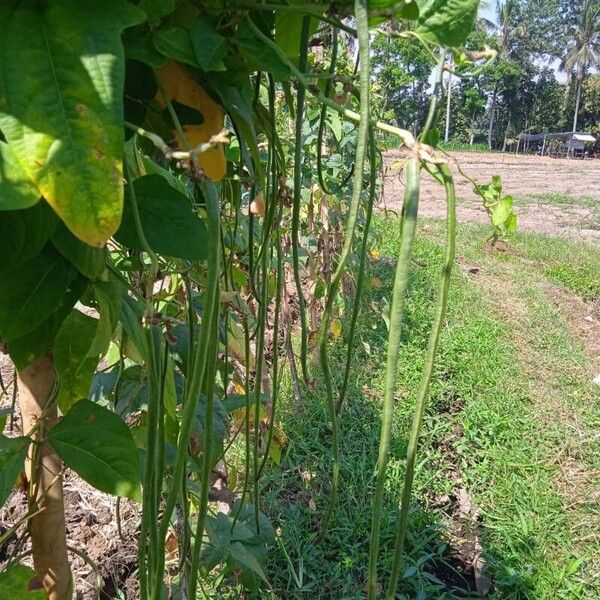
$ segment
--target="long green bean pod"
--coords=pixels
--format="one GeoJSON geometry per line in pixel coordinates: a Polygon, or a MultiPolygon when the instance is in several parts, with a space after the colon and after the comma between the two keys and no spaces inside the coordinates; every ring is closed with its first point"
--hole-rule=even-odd
{"type": "Polygon", "coordinates": [[[398,361],[401,343],[401,335],[404,313],[404,307],[417,221],[420,189],[420,161],[416,158],[411,158],[406,165],[406,182],[402,224],[401,243],[395,276],[391,307],[388,341],[385,394],[384,398],[375,491],[373,505],[368,572],[368,600],[375,600],[377,593],[377,562],[379,551],[381,516],[393,418],[394,398],[396,388],[398,361]]]}
{"type": "Polygon", "coordinates": [[[198,511],[195,535],[195,542],[193,547],[188,586],[188,598],[196,598],[200,553],[208,508],[209,490],[211,483],[210,479],[212,468],[212,454],[214,407],[214,393],[219,343],[218,327],[219,323],[219,303],[217,299],[216,310],[212,311],[211,318],[212,335],[206,350],[210,364],[207,366],[204,390],[206,397],[206,409],[204,425],[204,437],[200,503],[198,511]]]}
{"type": "Polygon", "coordinates": [[[352,194],[344,242],[337,265],[328,289],[320,329],[319,344],[320,362],[325,384],[328,405],[332,428],[332,442],[333,458],[332,481],[329,505],[322,526],[322,532],[326,529],[337,499],[337,493],[339,485],[339,435],[335,402],[328,356],[328,332],[333,304],[351,252],[363,186],[363,173],[369,124],[369,89],[370,85],[368,15],[366,0],[355,0],[355,12],[357,23],[359,50],[363,66],[360,73],[360,106],[361,116],[358,129],[356,155],[352,194]]]}
{"type": "Polygon", "coordinates": [[[259,479],[264,469],[269,455],[272,442],[279,388],[279,359],[278,344],[279,336],[282,293],[284,282],[284,275],[280,228],[277,226],[276,239],[276,254],[277,266],[276,295],[274,313],[273,338],[272,376],[271,411],[269,422],[267,438],[263,459],[258,472],[259,479]]]}
{"type": "MultiPolygon", "coordinates": [[[[304,120],[304,107],[306,92],[306,86],[299,82],[298,86],[295,127],[294,173],[291,240],[292,244],[292,262],[294,277],[298,299],[301,328],[301,343],[300,356],[301,368],[304,381],[308,383],[308,368],[307,364],[308,344],[308,335],[306,313],[306,304],[302,287],[299,262],[299,239],[302,181],[302,160],[303,156],[302,137],[302,132],[304,120]]],[[[304,16],[300,44],[299,68],[302,73],[307,70],[310,16],[304,16]]]]}
{"type": "Polygon", "coordinates": [[[164,505],[163,516],[159,526],[159,541],[162,549],[160,571],[164,571],[164,545],[170,522],[170,518],[176,503],[186,462],[190,437],[200,395],[208,366],[208,354],[206,350],[210,341],[212,332],[213,315],[218,311],[220,266],[219,255],[219,197],[214,185],[207,182],[202,187],[206,204],[208,219],[208,260],[208,278],[205,291],[205,298],[204,313],[199,337],[193,351],[192,369],[188,375],[190,379],[186,391],[179,432],[175,462],[172,478],[164,505]]]}
{"type": "Polygon", "coordinates": [[[244,354],[245,370],[244,379],[245,401],[244,432],[245,438],[244,483],[240,497],[237,510],[232,519],[231,531],[232,533],[239,517],[248,492],[250,481],[251,448],[250,441],[251,430],[250,425],[250,414],[251,410],[250,395],[250,348],[250,334],[246,315],[244,316],[242,322],[244,333],[244,354]]]}
{"type": "MultiPolygon", "coordinates": [[[[150,369],[149,386],[150,390],[148,412],[148,430],[142,501],[143,506],[140,539],[138,546],[138,559],[140,574],[140,592],[146,594],[153,594],[157,584],[153,578],[156,572],[154,568],[160,548],[158,537],[154,531],[149,535],[151,518],[157,518],[160,495],[160,491],[156,491],[154,475],[152,468],[155,460],[156,452],[158,412],[158,380],[160,372],[159,364],[154,355],[155,348],[156,326],[151,326],[146,328],[145,334],[148,342],[150,369]],[[150,565],[150,578],[148,578],[148,569],[150,565]]],[[[158,271],[158,257],[148,244],[142,225],[138,208],[132,176],[126,161],[124,167],[130,191],[129,196],[137,234],[144,249],[150,258],[151,262],[145,285],[145,297],[146,301],[145,316],[151,319],[154,315],[153,290],[154,280],[158,271]]]]}
{"type": "Polygon", "coordinates": [[[444,182],[447,204],[446,229],[446,252],[441,276],[433,326],[431,332],[417,396],[407,451],[406,468],[403,487],[398,528],[396,539],[391,573],[386,595],[387,600],[394,600],[399,578],[403,568],[404,558],[404,549],[417,449],[433,370],[440,336],[443,326],[446,311],[451,272],[455,257],[456,217],[456,204],[454,184],[452,174],[448,165],[440,165],[438,169],[444,182]]]}
{"type": "Polygon", "coordinates": [[[377,184],[376,186],[377,173],[376,142],[373,128],[369,127],[369,134],[370,162],[370,185],[368,198],[365,213],[365,221],[361,248],[359,254],[359,264],[356,281],[356,289],[347,341],[347,348],[346,359],[343,378],[336,406],[336,413],[339,414],[343,406],[347,390],[354,351],[354,341],[358,316],[360,312],[366,262],[368,239],[373,210],[377,192],[377,184]]]}

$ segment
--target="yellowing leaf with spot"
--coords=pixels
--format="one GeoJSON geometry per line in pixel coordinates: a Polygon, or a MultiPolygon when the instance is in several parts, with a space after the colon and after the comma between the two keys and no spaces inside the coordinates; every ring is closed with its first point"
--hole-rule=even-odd
{"type": "Polygon", "coordinates": [[[120,223],[123,201],[123,184],[122,180],[124,53],[120,36],[122,30],[142,20],[143,14],[125,0],[114,0],[109,3],[62,0],[48,3],[25,2],[0,3],[0,30],[3,34],[0,49],[0,129],[24,173],[77,237],[91,245],[101,246],[117,229],[120,223]]]}
{"type": "MultiPolygon", "coordinates": [[[[157,71],[157,75],[170,99],[199,111],[205,121],[199,125],[183,124],[182,128],[191,146],[196,147],[208,141],[222,130],[225,114],[223,108],[212,99],[198,83],[185,69],[181,64],[169,60],[164,67],[157,71]]],[[[220,145],[198,155],[200,165],[208,178],[215,182],[223,178],[226,172],[226,162],[223,147],[220,145]]],[[[175,130],[174,134],[180,147],[185,147],[185,142],[175,130]]],[[[158,92],[157,100],[161,105],[165,105],[158,92]]]]}
{"type": "Polygon", "coordinates": [[[377,277],[375,277],[371,279],[371,283],[372,287],[376,288],[380,288],[383,287],[383,283],[381,279],[377,277]]]}
{"type": "MultiPolygon", "coordinates": [[[[243,364],[245,364],[246,359],[245,352],[245,338],[243,329],[239,324],[232,320],[230,320],[229,333],[227,340],[228,340],[228,350],[230,354],[243,364]]],[[[249,359],[250,364],[245,366],[253,370],[255,363],[255,358],[251,348],[249,359]]]]}
{"type": "Polygon", "coordinates": [[[342,328],[341,320],[337,319],[331,322],[329,329],[331,335],[336,341],[341,336],[342,328]]]}

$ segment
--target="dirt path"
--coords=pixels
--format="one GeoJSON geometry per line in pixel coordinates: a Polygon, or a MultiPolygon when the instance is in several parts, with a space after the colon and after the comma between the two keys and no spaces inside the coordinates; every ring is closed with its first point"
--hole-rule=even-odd
{"type": "MultiPolygon", "coordinates": [[[[454,157],[460,162],[462,169],[478,182],[487,183],[495,173],[502,177],[505,193],[513,195],[517,203],[520,231],[558,235],[600,242],[600,160],[575,160],[495,153],[453,153],[454,157]],[[552,194],[571,200],[568,204],[558,204],[552,201],[552,194]]],[[[457,194],[459,198],[458,217],[461,222],[488,223],[488,218],[472,188],[472,184],[460,175],[454,165],[457,194]]],[[[386,172],[382,205],[394,210],[399,210],[404,192],[402,173],[393,164],[403,155],[397,151],[390,151],[385,154],[386,172]]],[[[438,184],[430,176],[424,175],[422,182],[421,215],[428,217],[443,217],[445,212],[442,193],[438,184]]]]}

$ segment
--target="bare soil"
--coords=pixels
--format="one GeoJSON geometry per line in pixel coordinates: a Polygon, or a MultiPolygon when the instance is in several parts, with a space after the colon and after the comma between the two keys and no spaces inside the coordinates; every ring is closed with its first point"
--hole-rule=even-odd
{"type": "MultiPolygon", "coordinates": [[[[488,223],[488,218],[479,199],[473,191],[473,184],[460,174],[454,160],[460,164],[462,170],[477,182],[488,184],[494,174],[501,175],[505,193],[515,197],[519,218],[519,231],[558,235],[600,242],[600,160],[557,159],[546,157],[500,153],[474,153],[458,152],[452,154],[451,167],[454,173],[459,203],[457,212],[460,222],[488,223]],[[548,199],[548,194],[562,194],[572,199],[573,203],[557,205],[548,199]]],[[[403,157],[402,151],[388,151],[384,157],[386,169],[382,206],[392,210],[400,210],[404,191],[403,172],[394,164],[403,157]]],[[[427,217],[443,217],[445,213],[442,188],[426,173],[422,178],[420,214],[427,217]]]]}

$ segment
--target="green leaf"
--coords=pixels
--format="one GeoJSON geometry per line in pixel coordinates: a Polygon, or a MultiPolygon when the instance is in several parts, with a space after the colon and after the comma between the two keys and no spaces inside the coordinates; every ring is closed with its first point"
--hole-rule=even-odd
{"type": "Polygon", "coordinates": [[[119,280],[113,277],[106,282],[97,282],[93,285],[93,289],[97,303],[97,308],[99,315],[96,332],[93,340],[87,353],[87,357],[97,357],[105,354],[107,350],[114,331],[121,316],[121,311],[123,292],[123,287],[119,280]]]}
{"type": "Polygon", "coordinates": [[[249,24],[245,20],[239,26],[233,38],[233,42],[239,46],[242,54],[249,65],[257,70],[269,72],[275,79],[282,80],[286,80],[290,78],[291,72],[289,66],[283,62],[277,53],[271,48],[265,44],[257,37],[249,24]]]}
{"type": "MultiPolygon", "coordinates": [[[[212,464],[214,465],[222,455],[223,445],[223,440],[228,428],[229,420],[226,412],[219,398],[215,395],[213,398],[212,425],[212,441],[211,454],[212,464]]],[[[193,425],[192,441],[190,445],[195,458],[202,453],[204,446],[207,408],[207,401],[206,396],[201,395],[198,404],[193,425]]]]}
{"type": "Polygon", "coordinates": [[[138,6],[146,15],[148,21],[154,21],[172,13],[175,9],[176,5],[176,0],[141,0],[138,6]]]}
{"type": "Polygon", "coordinates": [[[40,194],[37,189],[24,170],[10,146],[4,142],[0,140],[0,210],[14,210],[27,208],[36,204],[40,199],[40,194]]]}
{"type": "Polygon", "coordinates": [[[11,340],[8,344],[8,352],[17,369],[21,370],[44,355],[53,345],[57,334],[62,324],[71,311],[73,307],[83,294],[87,286],[87,280],[78,274],[69,287],[69,291],[63,296],[54,312],[42,323],[29,333],[11,340]]]}
{"type": "Polygon", "coordinates": [[[77,275],[75,267],[60,255],[51,244],[47,244],[41,253],[16,268],[0,274],[0,335],[9,342],[30,332],[43,323],[57,308],[77,275]]]}
{"type": "Polygon", "coordinates": [[[153,42],[156,49],[165,56],[179,62],[183,62],[196,67],[200,66],[197,60],[189,30],[182,27],[169,27],[154,31],[153,42]]]}
{"type": "Polygon", "coordinates": [[[98,363],[98,355],[88,358],[88,353],[95,337],[98,325],[98,320],[88,316],[74,309],[64,322],[56,337],[53,349],[54,365],[58,375],[59,386],[56,400],[58,407],[65,414],[76,401],[88,395],[92,379],[98,363]]]}
{"type": "Polygon", "coordinates": [[[84,399],[74,404],[64,418],[48,432],[48,441],[67,466],[100,491],[137,500],[141,500],[138,451],[130,431],[124,421],[116,414],[94,403],[84,399]]]}
{"type": "Polygon", "coordinates": [[[92,246],[81,241],[71,233],[65,225],[61,223],[56,229],[52,238],[52,242],[59,252],[77,268],[81,274],[93,281],[98,279],[107,275],[106,257],[106,249],[92,246]]]}
{"type": "Polygon", "coordinates": [[[456,47],[462,45],[473,28],[480,0],[417,0],[419,7],[419,14],[417,32],[425,39],[445,47],[456,47]]]}
{"type": "Polygon", "coordinates": [[[243,568],[248,569],[256,574],[264,581],[268,584],[268,581],[260,563],[251,551],[251,549],[240,542],[235,542],[230,547],[230,556],[243,568]]]}
{"type": "MultiPolygon", "coordinates": [[[[299,55],[301,34],[304,15],[292,11],[282,10],[275,13],[275,41],[279,47],[283,50],[286,56],[297,63],[299,55]]],[[[310,22],[309,33],[309,37],[313,35],[317,30],[320,22],[318,18],[312,18],[310,22]]],[[[294,0],[287,3],[291,5],[300,4],[304,4],[303,0],[294,0]]],[[[316,4],[314,8],[319,8],[316,4]]],[[[322,6],[323,11],[326,6],[322,6]]]]}
{"type": "Polygon", "coordinates": [[[47,592],[42,589],[29,590],[29,582],[32,580],[38,581],[37,575],[30,567],[20,564],[14,564],[0,572],[0,598],[8,600],[47,600],[48,596],[47,592]]]}
{"type": "Polygon", "coordinates": [[[48,3],[26,2],[1,4],[0,11],[0,29],[2,36],[0,55],[0,128],[25,173],[74,234],[91,245],[101,246],[118,229],[122,208],[123,106],[124,58],[120,35],[123,29],[142,20],[142,12],[124,0],[114,0],[109,3],[56,0],[48,3]]]}
{"type": "MultiPolygon", "coordinates": [[[[194,261],[203,259],[205,255],[206,230],[203,221],[193,213],[189,199],[172,186],[160,175],[152,174],[134,180],[133,185],[137,205],[143,230],[148,243],[153,250],[160,254],[194,261]]],[[[132,249],[144,250],[136,229],[132,206],[132,199],[128,193],[122,224],[115,237],[119,242],[132,249]]]]}
{"type": "Polygon", "coordinates": [[[127,30],[123,36],[123,42],[127,59],[135,60],[150,66],[156,69],[162,68],[167,61],[166,57],[158,51],[154,45],[152,38],[149,36],[145,27],[135,27],[127,30]]]}
{"type": "Polygon", "coordinates": [[[494,204],[492,208],[492,224],[496,226],[500,226],[504,224],[509,218],[513,211],[513,200],[511,196],[506,196],[494,204]]]}
{"type": "Polygon", "coordinates": [[[144,313],[143,307],[131,297],[124,295],[123,299],[121,316],[124,335],[125,335],[124,350],[128,356],[138,363],[143,363],[147,358],[149,353],[145,334],[141,324],[144,313]]]}
{"type": "Polygon", "coordinates": [[[328,108],[328,122],[336,140],[341,143],[342,137],[343,132],[342,127],[342,123],[339,114],[328,108]]]}
{"type": "MultiPolygon", "coordinates": [[[[368,4],[369,8],[369,11],[383,11],[393,9],[393,16],[398,19],[416,20],[419,16],[419,6],[415,0],[369,0],[368,4]]],[[[388,19],[386,17],[380,16],[376,16],[369,19],[369,24],[371,27],[388,19]]]]}
{"type": "Polygon", "coordinates": [[[0,273],[14,268],[38,255],[53,234],[59,221],[49,206],[43,201],[30,208],[19,210],[0,212],[0,273]]]}
{"type": "Polygon", "coordinates": [[[518,227],[518,217],[517,213],[513,210],[512,212],[506,220],[504,224],[506,231],[509,233],[517,231],[518,227]]]}
{"type": "Polygon", "coordinates": [[[170,171],[162,167],[146,156],[142,154],[142,162],[147,175],[156,174],[161,176],[166,179],[170,186],[174,188],[182,194],[187,196],[187,188],[185,182],[179,179],[170,171]]]}
{"type": "Polygon", "coordinates": [[[210,22],[203,19],[198,19],[192,25],[190,29],[191,39],[198,66],[205,71],[210,71],[225,70],[225,66],[223,60],[228,49],[228,43],[225,37],[219,34],[210,22]]]}
{"type": "Polygon", "coordinates": [[[29,437],[23,437],[9,438],[0,434],[0,507],[4,504],[10,493],[15,485],[18,475],[24,468],[24,463],[30,442],[29,437]]]}

